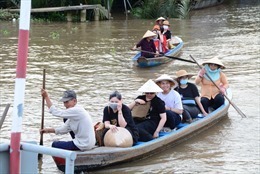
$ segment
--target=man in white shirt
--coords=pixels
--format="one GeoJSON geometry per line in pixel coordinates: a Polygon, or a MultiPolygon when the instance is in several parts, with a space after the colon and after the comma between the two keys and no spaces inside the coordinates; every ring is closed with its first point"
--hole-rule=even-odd
{"type": "Polygon", "coordinates": [[[55,128],[45,128],[39,131],[42,133],[46,133],[65,134],[71,131],[75,134],[75,138],[71,141],[55,141],[52,143],[52,147],[70,150],[80,150],[82,151],[92,149],[95,145],[96,141],[95,136],[92,120],[90,116],[86,110],[81,106],[77,106],[77,100],[76,93],[72,90],[68,90],[63,93],[63,96],[60,101],[63,102],[66,109],[64,110],[56,108],[52,103],[48,95],[47,91],[43,89],[41,91],[42,96],[45,98],[46,104],[49,109],[49,112],[54,116],[55,116],[67,119],[65,123],[61,127],[55,128]]]}

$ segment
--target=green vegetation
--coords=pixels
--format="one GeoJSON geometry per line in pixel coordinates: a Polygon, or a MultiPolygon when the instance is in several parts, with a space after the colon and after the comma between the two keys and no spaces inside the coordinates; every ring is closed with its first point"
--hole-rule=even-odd
{"type": "Polygon", "coordinates": [[[191,1],[189,0],[181,0],[181,1],[178,5],[178,13],[180,18],[187,18],[189,15],[189,13],[191,9],[191,1]]]}
{"type": "MultiPolygon", "coordinates": [[[[137,18],[154,19],[160,16],[171,18],[189,18],[189,13],[191,9],[191,0],[128,0],[133,4],[133,9],[131,12],[132,15],[137,18]]],[[[70,6],[82,4],[100,4],[107,8],[108,4],[107,5],[107,0],[54,0],[56,1],[50,0],[32,0],[32,8],[54,7],[65,6],[71,5],[70,6]]],[[[54,12],[52,13],[33,13],[32,16],[33,21],[40,22],[42,18],[44,21],[66,21],[66,12],[54,12]]],[[[18,14],[14,14],[0,10],[0,20],[9,20],[13,18],[18,18],[18,14]]],[[[8,8],[19,8],[20,2],[19,0],[10,0],[1,6],[8,8]]],[[[94,18],[95,14],[99,12],[95,10],[89,11],[87,15],[90,20],[94,18]]],[[[73,21],[79,21],[79,15],[73,15],[73,21]]],[[[115,0],[109,0],[109,5],[111,9],[115,0]]],[[[99,14],[101,19],[105,18],[105,16],[102,16],[102,13],[99,14]]],[[[120,0],[117,0],[116,3],[124,3],[120,0]]]]}
{"type": "Polygon", "coordinates": [[[0,33],[1,33],[5,36],[9,35],[11,33],[6,29],[2,29],[0,33]]]}
{"type": "Polygon", "coordinates": [[[49,37],[53,39],[59,39],[60,38],[60,34],[59,33],[54,31],[55,32],[50,32],[49,37]]]}
{"type": "Polygon", "coordinates": [[[0,10],[0,20],[12,20],[14,18],[18,19],[19,18],[19,14],[17,13],[12,13],[5,11],[1,9],[0,10]]]}
{"type": "Polygon", "coordinates": [[[31,14],[32,16],[33,21],[39,22],[44,21],[44,22],[57,21],[66,21],[66,17],[64,13],[62,12],[50,12],[48,13],[33,13],[31,14]]]}
{"type": "Polygon", "coordinates": [[[190,0],[159,0],[161,1],[155,0],[142,0],[144,1],[140,1],[133,10],[132,13],[133,16],[138,18],[142,18],[153,19],[159,17],[157,16],[161,16],[173,18],[187,18],[189,15],[189,13],[191,6],[190,0]]]}
{"type": "MultiPolygon", "coordinates": [[[[56,1],[50,0],[32,0],[32,8],[56,7],[65,6],[71,6],[83,4],[100,4],[106,7],[107,7],[107,0],[54,0],[56,1]]],[[[31,15],[34,22],[49,21],[66,21],[66,12],[54,12],[52,13],[32,13],[31,15]]],[[[20,0],[11,0],[9,1],[0,1],[0,6],[4,8],[19,8],[20,4],[20,0]]],[[[14,18],[18,18],[20,14],[16,14],[4,11],[5,10],[0,10],[0,20],[10,20],[14,18]]],[[[91,19],[93,19],[95,15],[96,11],[94,10],[87,16],[91,19]]],[[[79,15],[73,15],[73,17],[72,21],[79,21],[79,15]]],[[[112,5],[114,0],[109,0],[110,8],[112,5]]],[[[103,13],[100,13],[100,17],[101,19],[106,18],[101,14],[103,13]]]]}

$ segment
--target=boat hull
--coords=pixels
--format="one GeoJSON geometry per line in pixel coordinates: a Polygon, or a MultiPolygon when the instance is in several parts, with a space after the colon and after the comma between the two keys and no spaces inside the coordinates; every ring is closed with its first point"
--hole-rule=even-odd
{"type": "MultiPolygon", "coordinates": [[[[173,61],[173,59],[164,56],[152,58],[147,58],[141,57],[141,52],[140,52],[136,54],[132,59],[134,63],[134,65],[143,68],[148,67],[152,67],[161,65],[173,61]]],[[[172,57],[179,55],[183,46],[183,42],[182,39],[176,36],[172,37],[177,41],[177,43],[174,48],[168,51],[165,55],[168,56],[174,56],[172,57]]]]}
{"type": "MultiPolygon", "coordinates": [[[[136,145],[132,147],[127,148],[109,147],[97,147],[92,150],[83,152],[77,152],[77,157],[75,161],[75,172],[87,171],[104,168],[104,167],[126,162],[136,160],[142,159],[164,150],[190,138],[207,129],[219,121],[223,118],[227,116],[228,110],[230,103],[226,100],[224,105],[219,108],[211,113],[207,116],[203,118],[202,117],[190,124],[180,124],[179,129],[165,133],[160,131],[160,137],[151,141],[147,142],[140,142],[136,145]]],[[[65,161],[57,161],[57,158],[53,157],[59,170],[64,171],[65,169],[65,161]]],[[[232,94],[230,89],[228,89],[228,96],[230,100],[232,98],[232,94]]]]}

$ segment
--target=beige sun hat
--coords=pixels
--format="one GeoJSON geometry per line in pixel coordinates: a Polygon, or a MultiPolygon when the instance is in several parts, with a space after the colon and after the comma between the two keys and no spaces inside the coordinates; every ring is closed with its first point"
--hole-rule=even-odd
{"type": "Polygon", "coordinates": [[[156,21],[163,20],[165,21],[166,19],[162,17],[160,17],[156,19],[156,21]]]}
{"type": "Polygon", "coordinates": [[[165,25],[170,26],[169,21],[165,20],[164,22],[163,20],[163,25],[165,25]]]}
{"type": "Polygon", "coordinates": [[[157,35],[153,32],[149,30],[147,30],[145,34],[144,33],[143,38],[152,37],[156,36],[157,35]]]}
{"type": "Polygon", "coordinates": [[[220,66],[220,68],[225,69],[225,67],[223,63],[216,57],[213,58],[208,60],[207,60],[202,63],[202,65],[208,64],[212,63],[210,64],[216,64],[220,66]]]}
{"type": "Polygon", "coordinates": [[[137,90],[140,92],[145,92],[143,93],[148,92],[163,92],[163,91],[153,80],[149,79],[149,80],[137,90]]]}
{"type": "Polygon", "coordinates": [[[176,72],[176,73],[177,78],[175,79],[177,79],[184,76],[188,76],[188,80],[189,79],[193,76],[195,75],[189,73],[188,74],[186,70],[180,70],[176,72]]]}
{"type": "Polygon", "coordinates": [[[155,80],[155,81],[157,85],[162,81],[169,81],[171,83],[171,87],[174,88],[176,88],[178,85],[177,81],[176,81],[168,75],[166,74],[164,74],[162,75],[155,80]]]}

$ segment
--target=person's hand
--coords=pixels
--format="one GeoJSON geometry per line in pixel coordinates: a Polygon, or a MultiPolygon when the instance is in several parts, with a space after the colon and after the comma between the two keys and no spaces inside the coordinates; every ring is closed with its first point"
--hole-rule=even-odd
{"type": "Polygon", "coordinates": [[[202,113],[204,117],[208,115],[208,113],[206,112],[204,112],[202,113]]]}
{"type": "Polygon", "coordinates": [[[109,128],[110,128],[112,132],[114,132],[118,131],[117,127],[114,125],[110,125],[109,128]]]}
{"type": "Polygon", "coordinates": [[[159,136],[159,132],[155,131],[153,135],[153,138],[158,138],[159,136]]]}
{"type": "Polygon", "coordinates": [[[220,88],[220,92],[223,96],[226,92],[226,91],[225,87],[221,86],[220,88]]]}
{"type": "Polygon", "coordinates": [[[46,90],[45,89],[41,89],[41,93],[42,97],[46,98],[47,96],[48,98],[48,94],[46,90]]]}
{"type": "Polygon", "coordinates": [[[136,46],[135,45],[133,48],[130,49],[133,51],[137,50],[136,46]]]}
{"type": "Polygon", "coordinates": [[[122,101],[119,101],[117,104],[117,110],[120,111],[122,110],[122,101]]]}
{"type": "Polygon", "coordinates": [[[55,133],[55,130],[52,128],[43,128],[45,129],[40,129],[40,132],[41,134],[46,133],[55,133]]]}
{"type": "Polygon", "coordinates": [[[199,77],[203,78],[206,72],[205,68],[202,68],[199,72],[198,76],[199,74],[199,77]]]}

